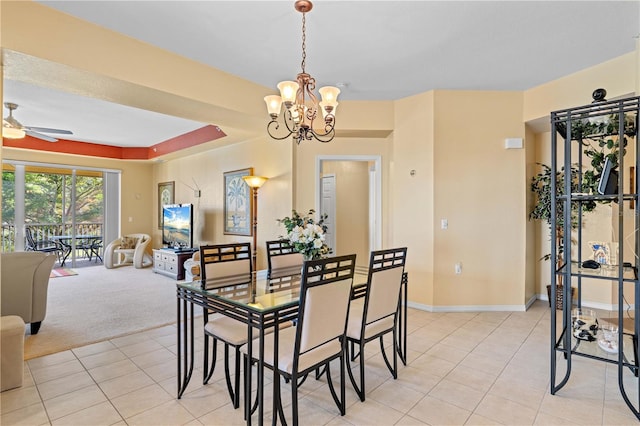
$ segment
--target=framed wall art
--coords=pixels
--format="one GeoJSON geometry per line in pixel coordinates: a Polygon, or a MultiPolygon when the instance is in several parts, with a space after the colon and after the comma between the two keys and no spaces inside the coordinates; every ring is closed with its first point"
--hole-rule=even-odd
{"type": "Polygon", "coordinates": [[[242,169],[223,173],[224,181],[224,234],[250,236],[252,235],[253,212],[252,203],[251,190],[242,177],[245,176],[253,175],[253,168],[242,169]]]}
{"type": "Polygon", "coordinates": [[[162,206],[169,204],[174,204],[175,198],[175,189],[174,180],[169,182],[163,182],[158,184],[158,228],[161,229],[162,227],[162,218],[163,213],[162,206]]]}

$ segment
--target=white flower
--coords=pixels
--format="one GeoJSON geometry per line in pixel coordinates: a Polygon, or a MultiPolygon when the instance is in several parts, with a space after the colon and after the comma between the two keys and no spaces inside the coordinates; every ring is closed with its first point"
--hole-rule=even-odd
{"type": "Polygon", "coordinates": [[[323,244],[323,241],[320,239],[315,239],[314,242],[314,248],[321,248],[323,244]]]}

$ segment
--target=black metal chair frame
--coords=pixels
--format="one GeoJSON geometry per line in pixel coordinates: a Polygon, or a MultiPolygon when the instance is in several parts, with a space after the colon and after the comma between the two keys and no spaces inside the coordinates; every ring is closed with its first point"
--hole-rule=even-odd
{"type": "Polygon", "coordinates": [[[393,326],[379,332],[374,335],[365,338],[365,332],[368,325],[366,321],[371,291],[372,278],[375,273],[394,268],[403,268],[399,280],[405,280],[404,270],[406,259],[407,247],[370,252],[370,258],[368,276],[366,288],[360,333],[360,339],[354,339],[347,336],[350,355],[347,364],[347,371],[352,384],[361,401],[365,401],[365,365],[364,348],[367,343],[379,338],[381,353],[386,365],[395,380],[397,379],[398,367],[397,359],[399,346],[397,333],[398,317],[400,308],[402,285],[400,281],[399,285],[398,300],[396,310],[386,317],[393,315],[393,326]],[[384,347],[383,336],[392,332],[393,366],[389,360],[384,347]],[[359,357],[359,385],[355,380],[350,361],[354,361],[359,357]],[[358,345],[358,353],[355,352],[355,345],[358,345]]]}
{"type": "Polygon", "coordinates": [[[89,259],[90,262],[93,258],[94,255],[96,258],[96,263],[99,258],[100,262],[104,261],[100,255],[100,248],[102,248],[102,239],[93,239],[89,241],[83,241],[76,247],[84,251],[85,254],[89,259]]]}
{"type": "MultiPolygon", "coordinates": [[[[288,373],[265,363],[266,368],[271,369],[274,373],[274,407],[277,407],[277,414],[273,413],[274,419],[272,424],[276,423],[276,415],[280,418],[281,424],[286,425],[286,421],[282,405],[280,390],[280,375],[291,385],[292,397],[292,419],[295,426],[299,424],[298,413],[298,389],[305,380],[310,372],[317,371],[323,367],[326,372],[327,380],[332,397],[342,416],[346,413],[345,361],[346,347],[346,341],[345,336],[347,323],[345,318],[344,330],[342,335],[338,337],[342,349],[339,353],[310,366],[303,370],[298,371],[302,333],[304,326],[304,314],[307,303],[307,289],[317,286],[325,285],[351,278],[353,280],[355,270],[356,254],[307,261],[304,262],[300,284],[301,288],[293,356],[292,372],[288,373]],[[330,362],[336,359],[340,359],[340,398],[336,393],[330,373],[330,362]]],[[[245,357],[245,372],[250,368],[248,354],[245,357]]],[[[258,404],[253,404],[252,412],[258,404]]],[[[274,339],[277,343],[277,330],[274,339]]],[[[253,358],[250,362],[256,362],[253,358]]]]}
{"type": "MultiPolygon", "coordinates": [[[[217,354],[217,341],[220,340],[225,343],[224,351],[225,377],[227,386],[234,408],[239,408],[240,370],[240,347],[217,336],[210,334],[205,330],[204,337],[203,378],[203,384],[207,384],[211,378],[215,369],[217,354]],[[235,352],[235,382],[232,386],[230,375],[229,366],[229,347],[234,346],[235,352]],[[212,348],[212,358],[209,364],[209,337],[213,339],[212,348]]],[[[251,261],[251,250],[250,243],[231,243],[227,244],[209,245],[200,247],[200,279],[204,286],[207,281],[206,270],[206,264],[215,263],[229,262],[241,260],[248,260],[250,265],[249,271],[243,282],[249,282],[251,279],[253,268],[251,261]]],[[[204,325],[208,324],[210,311],[204,307],[203,312],[204,325]]],[[[236,276],[231,279],[236,282],[243,278],[236,276]]]]}
{"type": "Polygon", "coordinates": [[[59,262],[64,254],[64,250],[62,246],[58,242],[50,240],[36,240],[34,237],[30,227],[25,227],[25,232],[27,244],[24,251],[37,251],[49,253],[56,253],[57,258],[59,262]]]}

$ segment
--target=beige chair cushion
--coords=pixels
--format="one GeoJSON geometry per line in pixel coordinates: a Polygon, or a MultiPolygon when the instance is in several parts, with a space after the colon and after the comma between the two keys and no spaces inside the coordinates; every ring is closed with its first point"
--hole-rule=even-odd
{"type": "MultiPolygon", "coordinates": [[[[279,331],[279,343],[278,347],[279,351],[278,369],[286,372],[290,374],[293,372],[293,356],[296,331],[296,327],[290,327],[283,330],[279,331]]],[[[333,340],[327,344],[321,346],[301,355],[299,361],[298,370],[302,371],[323,360],[339,353],[342,349],[338,340],[333,340]]],[[[271,333],[265,336],[264,343],[264,363],[270,366],[274,366],[274,335],[271,333]]],[[[253,339],[252,346],[253,358],[258,359],[259,339],[253,339]]],[[[247,345],[243,345],[240,349],[242,353],[247,354],[248,350],[247,345]]]]}
{"type": "Polygon", "coordinates": [[[378,271],[372,274],[371,280],[369,302],[367,317],[367,323],[373,322],[385,316],[393,314],[397,310],[403,271],[402,267],[395,268],[378,271]]]}
{"type": "MultiPolygon", "coordinates": [[[[353,339],[360,340],[363,310],[363,304],[354,304],[353,302],[350,308],[347,329],[347,336],[353,339]]],[[[393,316],[389,316],[369,324],[365,330],[365,340],[381,332],[391,329],[394,325],[393,316]]]]}
{"type": "MultiPolygon", "coordinates": [[[[394,324],[394,319],[393,315],[396,311],[397,307],[402,276],[403,272],[403,268],[397,268],[387,269],[374,272],[371,277],[368,312],[366,320],[367,324],[365,331],[365,339],[392,328],[394,324]]],[[[351,303],[347,328],[347,337],[359,340],[361,337],[361,332],[364,310],[364,297],[351,303]]]]}
{"type": "Polygon", "coordinates": [[[304,257],[299,253],[289,253],[291,254],[280,255],[271,257],[271,261],[272,269],[285,268],[293,266],[297,266],[301,268],[304,262],[304,257]]]}
{"type": "Polygon", "coordinates": [[[121,240],[120,249],[134,249],[138,243],[138,239],[133,237],[124,236],[120,238],[121,240]]]}
{"type": "Polygon", "coordinates": [[[242,259],[238,260],[223,262],[209,263],[205,264],[205,276],[207,279],[207,286],[214,286],[221,285],[226,283],[233,284],[233,283],[246,282],[251,279],[251,266],[250,259],[242,259]]]}
{"type": "MultiPolygon", "coordinates": [[[[302,326],[300,345],[300,356],[298,362],[298,371],[302,371],[320,362],[341,352],[342,348],[338,337],[344,334],[345,321],[349,307],[352,278],[342,280],[307,289],[305,306],[303,314],[302,323],[298,323],[298,327],[302,326]]],[[[294,350],[296,335],[296,326],[279,331],[278,362],[278,369],[290,374],[293,372],[294,350]]],[[[273,367],[274,336],[270,334],[265,337],[264,362],[273,367]]],[[[259,339],[254,339],[252,348],[253,352],[252,357],[257,359],[259,339]]],[[[248,349],[246,345],[241,348],[242,353],[247,353],[248,349]]]]}
{"type": "Polygon", "coordinates": [[[301,353],[318,346],[331,339],[344,334],[345,321],[349,307],[349,301],[351,289],[352,279],[351,278],[307,289],[306,304],[304,315],[300,349],[301,353]]]}
{"type": "Polygon", "coordinates": [[[247,342],[248,325],[234,319],[219,315],[214,315],[212,319],[211,315],[207,324],[205,324],[204,329],[206,333],[225,342],[235,346],[238,346],[247,342]]]}

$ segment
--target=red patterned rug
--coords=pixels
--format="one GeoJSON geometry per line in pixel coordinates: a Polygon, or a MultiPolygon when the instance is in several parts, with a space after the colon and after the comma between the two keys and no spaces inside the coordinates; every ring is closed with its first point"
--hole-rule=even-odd
{"type": "Polygon", "coordinates": [[[67,268],[61,267],[59,268],[55,268],[51,271],[50,278],[62,277],[78,275],[78,274],[75,270],[67,268]]]}

